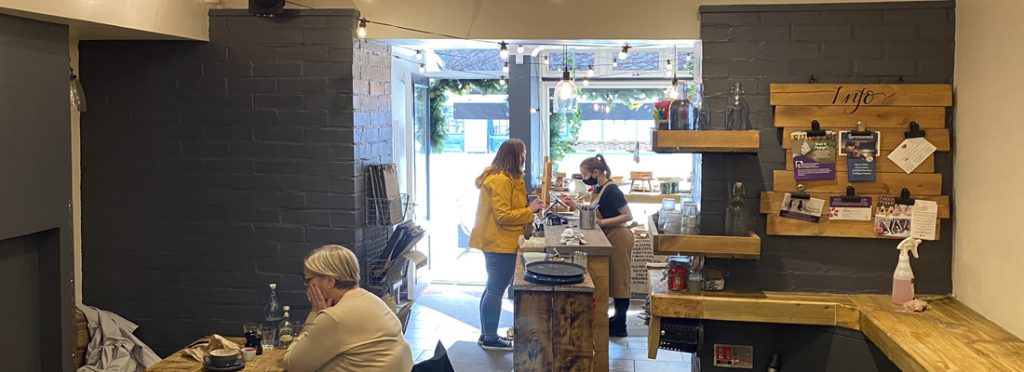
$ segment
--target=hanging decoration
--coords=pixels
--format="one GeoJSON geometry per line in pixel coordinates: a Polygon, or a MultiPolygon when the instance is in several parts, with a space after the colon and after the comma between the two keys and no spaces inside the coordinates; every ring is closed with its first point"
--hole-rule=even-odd
{"type": "Polygon", "coordinates": [[[554,87],[555,94],[553,98],[553,112],[558,113],[568,113],[576,110],[576,104],[578,93],[578,89],[576,85],[572,80],[569,70],[568,48],[565,46],[564,50],[566,58],[563,58],[564,66],[561,81],[554,87]]]}

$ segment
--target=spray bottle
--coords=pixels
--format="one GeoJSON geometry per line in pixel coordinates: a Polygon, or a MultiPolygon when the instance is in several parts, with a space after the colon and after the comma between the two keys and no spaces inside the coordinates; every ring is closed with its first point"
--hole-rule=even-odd
{"type": "Polygon", "coordinates": [[[908,251],[912,252],[915,258],[919,258],[918,246],[921,242],[921,239],[910,238],[906,238],[899,244],[897,249],[901,251],[900,254],[898,264],[895,270],[893,278],[892,301],[898,305],[902,305],[908,301],[913,300],[915,294],[913,281],[914,277],[911,267],[908,251]]]}

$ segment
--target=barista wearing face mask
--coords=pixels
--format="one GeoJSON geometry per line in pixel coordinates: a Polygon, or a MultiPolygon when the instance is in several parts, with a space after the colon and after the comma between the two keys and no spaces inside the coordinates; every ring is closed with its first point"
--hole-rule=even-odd
{"type": "MultiPolygon", "coordinates": [[[[609,296],[614,298],[615,315],[610,318],[609,333],[611,337],[627,337],[626,317],[631,295],[630,281],[631,255],[634,243],[633,233],[626,225],[633,217],[622,190],[610,179],[611,173],[603,155],[599,154],[583,161],[579,166],[585,185],[594,186],[592,197],[593,202],[599,203],[597,213],[597,225],[601,227],[613,248],[609,261],[609,296]]],[[[573,202],[572,198],[567,198],[567,202],[573,202]]]]}

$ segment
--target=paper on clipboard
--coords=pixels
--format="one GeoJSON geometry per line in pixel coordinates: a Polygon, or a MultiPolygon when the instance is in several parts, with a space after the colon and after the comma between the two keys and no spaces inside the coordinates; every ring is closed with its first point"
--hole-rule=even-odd
{"type": "Polygon", "coordinates": [[[887,157],[904,171],[909,174],[938,149],[938,148],[922,137],[916,138],[909,138],[903,141],[896,149],[889,153],[887,157]]]}

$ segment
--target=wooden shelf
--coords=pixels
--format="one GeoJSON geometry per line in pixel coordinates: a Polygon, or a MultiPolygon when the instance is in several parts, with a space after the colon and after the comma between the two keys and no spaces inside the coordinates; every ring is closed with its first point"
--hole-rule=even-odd
{"type": "Polygon", "coordinates": [[[872,194],[883,194],[898,195],[901,189],[906,188],[914,195],[941,195],[942,174],[938,173],[931,174],[917,173],[910,174],[900,173],[878,173],[875,182],[862,182],[850,183],[846,172],[836,172],[836,180],[799,181],[794,180],[794,171],[774,170],[774,191],[796,191],[798,183],[804,185],[807,192],[835,193],[840,195],[845,193],[846,186],[853,185],[859,193],[872,194]]]}
{"type": "MultiPolygon", "coordinates": [[[[904,239],[899,237],[890,237],[876,236],[873,231],[874,227],[873,221],[862,221],[830,220],[824,217],[819,223],[808,222],[780,216],[776,214],[767,214],[766,231],[768,235],[777,236],[831,237],[880,239],[904,239]]],[[[942,222],[936,221],[935,237],[937,241],[941,236],[940,226],[942,222]]]]}
{"type": "Polygon", "coordinates": [[[654,254],[659,255],[690,254],[701,254],[711,257],[743,259],[756,259],[760,257],[761,238],[752,232],[749,237],[704,235],[677,235],[658,233],[657,225],[653,215],[648,218],[648,231],[652,238],[654,254]]]}
{"type": "Polygon", "coordinates": [[[681,203],[681,198],[686,195],[689,195],[689,192],[678,194],[643,193],[639,192],[626,192],[624,195],[628,203],[661,204],[663,199],[668,198],[673,198],[677,203],[681,203]]]}
{"type": "Polygon", "coordinates": [[[652,135],[652,150],[661,153],[710,153],[714,152],[725,153],[757,153],[760,147],[760,134],[759,130],[736,131],[714,130],[653,130],[652,135]]]}
{"type": "MultiPolygon", "coordinates": [[[[785,192],[778,192],[766,191],[761,193],[760,204],[760,213],[765,214],[778,214],[781,209],[785,192]]],[[[951,215],[949,196],[931,195],[915,195],[916,200],[926,200],[938,202],[938,217],[942,219],[949,219],[951,215]]],[[[829,201],[829,196],[840,196],[843,194],[817,193],[809,193],[812,197],[825,200],[824,210],[828,210],[830,206],[829,201]]],[[[870,194],[858,194],[861,196],[872,197],[872,203],[876,204],[880,197],[885,196],[896,196],[894,195],[870,194]]]]}

